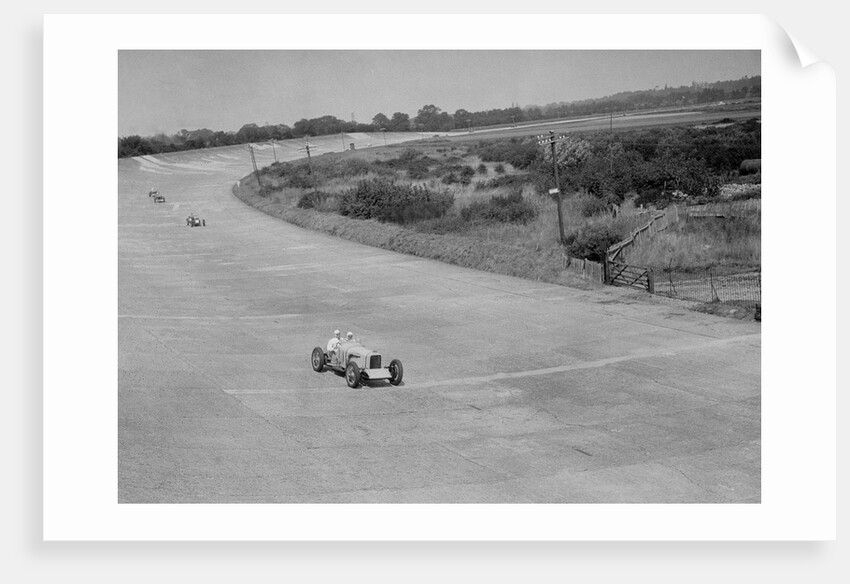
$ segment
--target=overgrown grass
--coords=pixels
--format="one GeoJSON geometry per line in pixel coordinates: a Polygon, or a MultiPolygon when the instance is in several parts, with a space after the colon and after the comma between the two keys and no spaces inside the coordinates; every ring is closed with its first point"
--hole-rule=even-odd
{"type": "Polygon", "coordinates": [[[672,227],[630,251],[628,255],[628,262],[648,267],[681,269],[679,270],[715,268],[735,270],[758,268],[761,263],[761,222],[760,211],[754,210],[737,217],[693,219],[672,227]]]}
{"type": "MultiPolygon", "coordinates": [[[[547,193],[552,184],[549,171],[538,166],[540,150],[529,140],[509,140],[501,144],[478,143],[460,147],[445,142],[358,152],[313,157],[312,174],[306,162],[276,164],[263,171],[264,197],[284,207],[397,223],[420,234],[458,237],[464,240],[487,242],[545,254],[564,254],[598,260],[603,248],[627,237],[630,231],[645,224],[649,217],[638,215],[629,197],[621,203],[619,217],[613,217],[611,205],[615,199],[564,191],[563,216],[566,246],[560,240],[557,204],[547,193]]],[[[737,221],[704,221],[658,235],[655,240],[630,250],[629,262],[655,267],[702,268],[723,264],[756,265],[760,263],[760,215],[737,221]]]]}

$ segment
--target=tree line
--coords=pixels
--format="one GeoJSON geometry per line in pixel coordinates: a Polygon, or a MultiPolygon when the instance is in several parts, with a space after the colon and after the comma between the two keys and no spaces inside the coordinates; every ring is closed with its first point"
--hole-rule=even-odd
{"type": "Polygon", "coordinates": [[[185,150],[189,150],[275,140],[295,139],[303,137],[343,133],[388,131],[393,132],[419,131],[424,132],[444,132],[454,130],[472,130],[477,127],[519,124],[532,121],[661,108],[694,106],[726,100],[755,99],[760,98],[761,76],[754,76],[736,80],[711,83],[693,83],[688,86],[656,88],[649,90],[625,92],[602,98],[548,104],[544,106],[511,107],[472,112],[460,108],[451,114],[432,104],[424,105],[411,120],[407,113],[397,112],[388,117],[385,113],[377,113],[368,124],[347,121],[328,115],[310,119],[301,119],[290,126],[283,124],[265,125],[245,124],[236,132],[214,131],[206,128],[192,131],[183,129],[173,135],[160,134],[150,137],[135,135],[118,138],[118,158],[185,150]]]}

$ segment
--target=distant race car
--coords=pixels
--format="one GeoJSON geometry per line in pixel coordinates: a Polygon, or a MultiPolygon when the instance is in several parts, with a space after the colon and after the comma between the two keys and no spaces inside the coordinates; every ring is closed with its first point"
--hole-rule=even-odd
{"type": "Polygon", "coordinates": [[[187,225],[192,227],[199,226],[205,226],[205,220],[198,217],[191,213],[186,220],[187,225]]]}
{"type": "Polygon", "coordinates": [[[164,196],[157,194],[158,195],[154,195],[154,202],[157,203],[163,203],[166,201],[165,200],[164,196]]]}
{"type": "Polygon", "coordinates": [[[344,374],[348,386],[352,388],[358,387],[362,381],[388,380],[390,384],[396,386],[401,383],[403,376],[403,368],[400,360],[394,358],[387,366],[383,366],[381,354],[365,347],[356,339],[350,341],[343,339],[336,350],[326,351],[320,347],[314,348],[311,357],[311,363],[314,371],[320,372],[327,368],[344,374]]]}
{"type": "Polygon", "coordinates": [[[158,190],[150,190],[149,193],[149,197],[156,195],[158,195],[158,190]]]}

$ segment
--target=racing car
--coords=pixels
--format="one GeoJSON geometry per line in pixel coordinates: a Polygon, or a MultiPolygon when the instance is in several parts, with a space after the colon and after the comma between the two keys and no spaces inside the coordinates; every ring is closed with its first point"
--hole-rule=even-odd
{"type": "Polygon", "coordinates": [[[191,213],[186,220],[187,225],[192,227],[201,226],[205,226],[205,220],[198,217],[191,213]]]}
{"type": "Polygon", "coordinates": [[[155,203],[163,203],[166,201],[165,200],[164,196],[157,194],[155,194],[153,199],[155,203]]]}
{"type": "Polygon", "coordinates": [[[158,190],[151,189],[148,194],[149,197],[151,197],[155,195],[158,195],[158,190]]]}
{"type": "Polygon", "coordinates": [[[320,347],[315,347],[312,352],[311,363],[314,371],[321,372],[326,368],[344,374],[348,387],[356,388],[364,381],[386,380],[395,387],[401,383],[403,376],[403,367],[400,360],[394,359],[385,367],[382,362],[382,357],[380,353],[365,347],[357,339],[349,340],[340,340],[336,350],[326,351],[320,347]]]}

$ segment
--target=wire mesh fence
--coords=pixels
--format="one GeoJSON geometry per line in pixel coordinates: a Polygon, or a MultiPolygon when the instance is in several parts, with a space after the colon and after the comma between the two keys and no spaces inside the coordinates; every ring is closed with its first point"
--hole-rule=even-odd
{"type": "Polygon", "coordinates": [[[709,269],[700,271],[653,270],[654,288],[654,293],[674,298],[702,302],[743,302],[761,305],[761,276],[760,271],[728,274],[709,269]]]}

